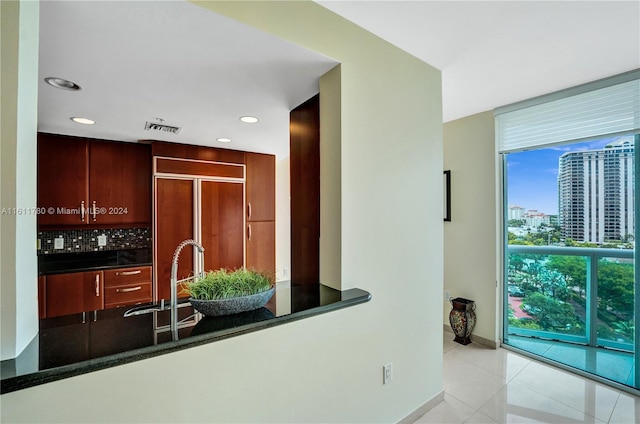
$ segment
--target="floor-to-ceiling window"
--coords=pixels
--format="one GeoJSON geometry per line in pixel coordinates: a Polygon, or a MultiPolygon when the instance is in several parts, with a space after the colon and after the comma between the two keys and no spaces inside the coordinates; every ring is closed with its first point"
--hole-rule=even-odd
{"type": "Polygon", "coordinates": [[[637,158],[635,152],[640,143],[640,72],[633,72],[497,110],[496,127],[504,175],[503,338],[505,344],[617,384],[636,389],[640,388],[638,374],[638,336],[635,324],[638,308],[638,278],[635,271],[635,245],[638,234],[637,158]]]}

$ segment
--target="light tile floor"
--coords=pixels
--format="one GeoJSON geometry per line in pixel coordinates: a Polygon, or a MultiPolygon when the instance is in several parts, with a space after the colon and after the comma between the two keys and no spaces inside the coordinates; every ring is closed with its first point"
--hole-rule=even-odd
{"type": "Polygon", "coordinates": [[[444,382],[445,400],[414,422],[416,423],[618,423],[631,424],[640,423],[640,398],[501,348],[494,350],[475,343],[463,346],[452,341],[454,335],[444,332],[444,382]]]}

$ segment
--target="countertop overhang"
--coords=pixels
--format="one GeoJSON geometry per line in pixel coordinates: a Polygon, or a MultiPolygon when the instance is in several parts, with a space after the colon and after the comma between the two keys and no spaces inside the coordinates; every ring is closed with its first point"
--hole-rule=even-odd
{"type": "MultiPolygon", "coordinates": [[[[204,317],[192,326],[181,328],[179,340],[171,340],[169,332],[163,333],[166,340],[159,339],[157,330],[147,346],[136,348],[61,365],[47,364],[45,358],[49,352],[58,348],[65,342],[64,337],[60,338],[60,333],[47,339],[47,332],[65,327],[65,319],[70,320],[72,316],[41,320],[38,351],[39,361],[39,370],[16,375],[16,364],[21,358],[2,361],[2,377],[0,394],[7,393],[91,372],[167,354],[181,350],[214,342],[330,312],[368,302],[372,298],[369,292],[356,288],[340,291],[322,285],[311,288],[292,284],[285,295],[290,296],[289,310],[279,314],[276,307],[278,292],[266,306],[258,310],[220,317],[204,317]]],[[[121,316],[127,308],[118,308],[82,315],[82,322],[75,322],[69,327],[87,325],[92,323],[102,323],[127,332],[136,328],[144,334],[144,338],[148,338],[147,328],[153,335],[154,328],[148,329],[151,316],[138,318],[121,316]]],[[[161,319],[166,319],[167,310],[157,314],[165,314],[161,319]]],[[[157,323],[160,317],[154,316],[152,322],[157,323]]]]}

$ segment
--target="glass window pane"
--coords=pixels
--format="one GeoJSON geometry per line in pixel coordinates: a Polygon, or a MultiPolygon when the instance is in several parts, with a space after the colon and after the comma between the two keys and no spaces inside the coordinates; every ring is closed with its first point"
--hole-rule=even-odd
{"type": "Polygon", "coordinates": [[[512,253],[508,258],[508,282],[507,291],[509,318],[509,333],[526,336],[554,338],[577,342],[586,342],[586,292],[585,287],[587,266],[585,258],[578,256],[544,255],[512,253]]]}
{"type": "Polygon", "coordinates": [[[634,265],[632,259],[609,258],[601,258],[598,263],[598,275],[597,330],[598,344],[604,346],[630,351],[634,351],[634,334],[635,330],[634,321],[634,265]]]}
{"type": "Polygon", "coordinates": [[[640,383],[633,372],[635,357],[635,271],[634,266],[636,202],[634,137],[625,136],[505,154],[505,209],[506,243],[504,291],[505,343],[601,377],[638,388],[640,383]]]}

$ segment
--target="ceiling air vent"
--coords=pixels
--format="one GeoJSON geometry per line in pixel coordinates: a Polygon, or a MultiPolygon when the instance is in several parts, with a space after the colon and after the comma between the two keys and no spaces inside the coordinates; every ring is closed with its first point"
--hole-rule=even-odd
{"type": "Polygon", "coordinates": [[[172,126],[163,124],[156,123],[147,121],[145,125],[145,130],[156,131],[167,133],[177,134],[181,131],[181,127],[172,126]]]}

